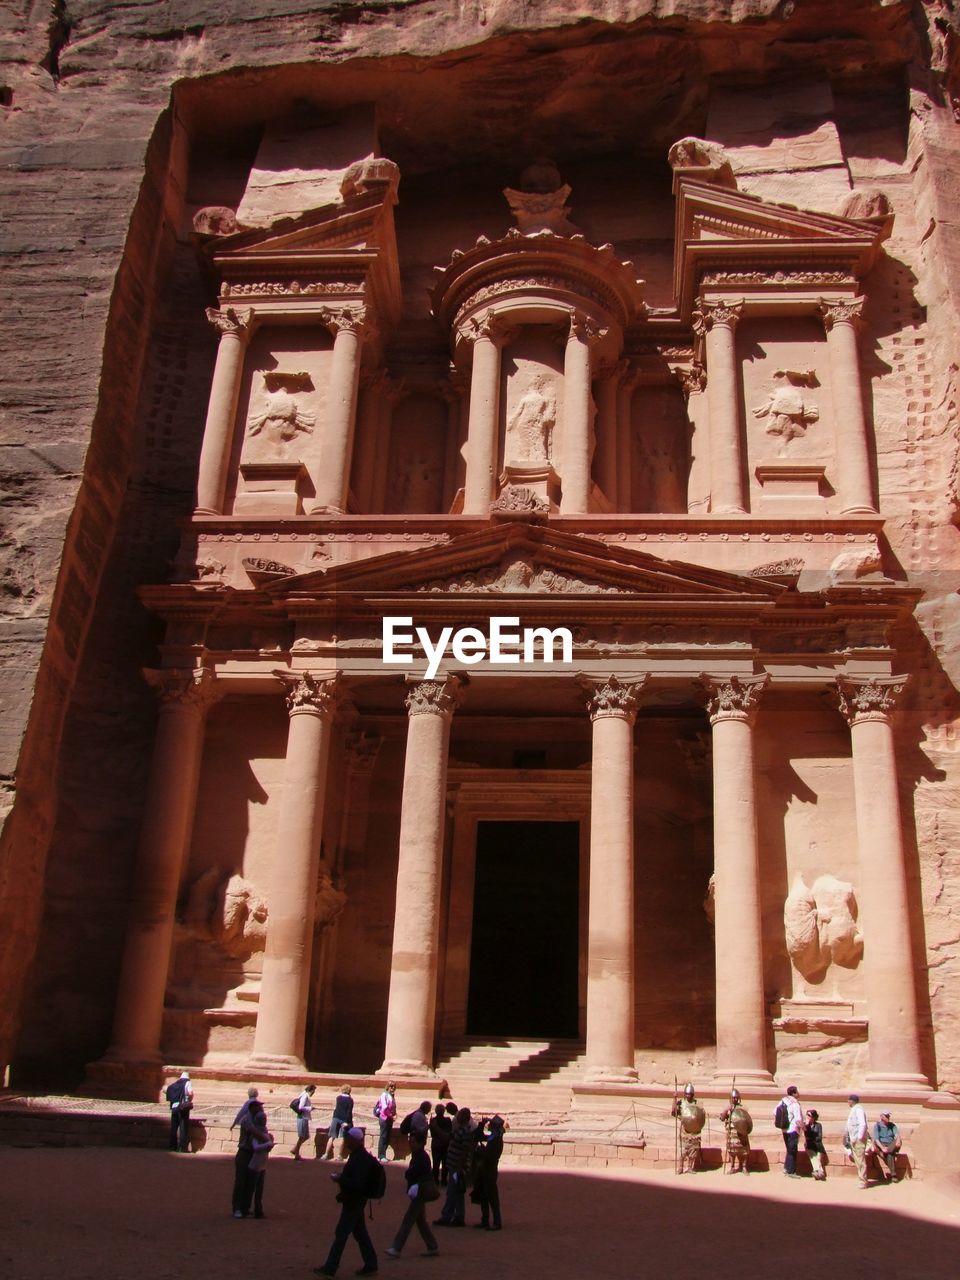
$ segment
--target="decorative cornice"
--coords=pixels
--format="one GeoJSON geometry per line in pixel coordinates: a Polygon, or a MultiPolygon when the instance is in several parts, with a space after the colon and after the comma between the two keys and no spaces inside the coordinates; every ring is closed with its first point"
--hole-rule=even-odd
{"type": "Polygon", "coordinates": [[[587,707],[591,721],[606,718],[618,718],[628,720],[631,725],[635,722],[641,694],[649,678],[645,675],[624,681],[613,674],[603,679],[592,679],[584,675],[578,676],[578,682],[587,694],[587,707]]]}
{"type": "Polygon", "coordinates": [[[701,286],[760,285],[787,287],[817,285],[852,285],[856,279],[850,271],[839,269],[782,270],[771,268],[749,270],[709,271],[700,274],[701,286]]]}
{"type": "Polygon", "coordinates": [[[208,320],[218,332],[221,337],[230,336],[246,340],[250,333],[250,327],[253,314],[251,309],[240,310],[229,307],[219,309],[215,308],[206,308],[206,316],[208,320]]]}
{"type": "Polygon", "coordinates": [[[705,674],[700,675],[700,682],[707,691],[708,699],[707,709],[711,724],[730,719],[752,721],[757,712],[760,698],[769,681],[769,675],[765,673],[757,675],[715,677],[705,674]]]}
{"type": "Polygon", "coordinates": [[[908,681],[908,676],[880,677],[857,677],[843,676],[836,679],[841,713],[851,726],[867,721],[880,721],[889,723],[901,695],[908,681]]]}
{"type": "Polygon", "coordinates": [[[331,676],[318,676],[308,672],[295,672],[276,670],[272,673],[285,685],[285,698],[289,714],[312,713],[327,717],[331,716],[335,711],[339,695],[338,688],[340,673],[335,673],[331,676]]]}
{"type": "Polygon", "coordinates": [[[350,296],[360,299],[367,290],[364,280],[353,281],[314,279],[306,279],[306,273],[301,271],[301,279],[277,280],[225,281],[221,289],[221,298],[257,297],[270,298],[327,297],[350,296]]]}
{"type": "Polygon", "coordinates": [[[462,690],[463,682],[459,676],[447,676],[439,679],[411,682],[405,702],[410,717],[425,714],[451,716],[462,699],[462,690]]]}

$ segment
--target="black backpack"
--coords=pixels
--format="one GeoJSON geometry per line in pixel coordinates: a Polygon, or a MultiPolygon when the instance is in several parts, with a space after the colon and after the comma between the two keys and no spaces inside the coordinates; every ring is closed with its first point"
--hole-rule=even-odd
{"type": "Polygon", "coordinates": [[[178,1105],[183,1099],[185,1091],[185,1083],[182,1079],[178,1079],[166,1087],[165,1094],[165,1099],[170,1106],[178,1105]]]}
{"type": "Polygon", "coordinates": [[[385,1171],[380,1161],[367,1151],[368,1167],[365,1183],[365,1195],[368,1200],[381,1200],[385,1194],[387,1182],[385,1171]]]}
{"type": "Polygon", "coordinates": [[[300,1117],[300,1106],[299,1104],[301,1095],[298,1095],[295,1099],[291,1101],[289,1105],[291,1110],[300,1117]]]}
{"type": "Polygon", "coordinates": [[[402,1121],[399,1128],[401,1135],[409,1136],[412,1126],[412,1120],[416,1112],[410,1112],[402,1121]]]}
{"type": "Polygon", "coordinates": [[[774,1119],[775,1127],[784,1131],[788,1130],[790,1126],[790,1122],[789,1111],[786,1103],[782,1100],[776,1108],[774,1119]]]}

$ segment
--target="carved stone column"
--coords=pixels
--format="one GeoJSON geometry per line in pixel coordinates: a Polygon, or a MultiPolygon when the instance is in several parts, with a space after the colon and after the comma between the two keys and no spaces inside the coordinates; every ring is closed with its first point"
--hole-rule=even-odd
{"type": "Polygon", "coordinates": [[[766,1027],[753,726],[759,699],[770,677],[763,675],[722,677],[701,677],[709,696],[708,710],[712,728],[713,756],[717,1060],[717,1077],[728,1082],[735,1073],[738,1084],[771,1083],[766,1058],[766,1027]]]}
{"type": "Polygon", "coordinates": [[[302,1070],[307,996],[309,987],[316,896],[331,727],[336,704],[337,677],[325,678],[308,673],[276,672],[287,688],[286,699],[290,720],[284,775],[283,798],[267,895],[269,911],[253,1058],[255,1063],[281,1069],[302,1070]]]}
{"type": "Polygon", "coordinates": [[[820,311],[825,325],[830,361],[836,446],[837,487],[843,514],[862,512],[872,513],[877,510],[874,495],[862,392],[858,343],[858,332],[861,322],[862,299],[850,301],[820,299],[820,311]]]}
{"type": "Polygon", "coordinates": [[[378,463],[385,469],[387,452],[389,444],[389,431],[385,437],[382,427],[384,418],[383,403],[387,393],[388,378],[381,370],[361,378],[358,421],[356,437],[356,500],[360,511],[366,513],[379,512],[380,508],[373,506],[376,483],[376,471],[378,463]]]}
{"type": "Polygon", "coordinates": [[[136,873],[117,995],[111,1044],[104,1060],[134,1064],[161,1061],[160,1044],[166,987],[171,955],[177,897],[193,827],[207,709],[216,698],[216,678],[206,669],[190,671],[158,671],[147,674],[162,698],[145,807],[136,873]]]}
{"type": "Polygon", "coordinates": [[[627,368],[625,361],[619,361],[613,367],[602,370],[597,386],[598,416],[596,457],[598,482],[603,492],[616,509],[618,501],[618,456],[617,452],[618,436],[618,421],[619,383],[627,368]]]}
{"type": "Polygon", "coordinates": [[[870,1068],[866,1083],[872,1088],[885,1090],[930,1089],[922,1064],[902,827],[892,716],[895,704],[906,683],[906,677],[845,677],[838,679],[841,709],[850,726],[860,866],[860,921],[864,938],[864,976],[868,1009],[870,1068]]]}
{"type": "Polygon", "coordinates": [[[739,406],[740,400],[739,376],[735,345],[735,327],[743,312],[743,301],[731,303],[702,304],[697,328],[705,335],[705,347],[710,436],[711,480],[711,511],[722,513],[741,513],[747,510],[744,476],[745,471],[739,406]]]}
{"type": "Polygon", "coordinates": [[[466,469],[463,513],[470,515],[487,515],[496,496],[499,453],[500,379],[501,348],[508,335],[496,318],[489,313],[481,319],[474,319],[462,331],[463,336],[472,343],[473,349],[466,455],[466,469]]]}
{"type": "Polygon", "coordinates": [[[453,368],[449,380],[441,384],[440,390],[447,408],[447,430],[444,466],[442,510],[448,513],[459,488],[459,475],[462,461],[461,452],[461,426],[464,412],[465,380],[461,372],[453,368]]]}
{"type": "Polygon", "coordinates": [[[223,514],[229,466],[234,442],[235,420],[243,371],[244,355],[251,328],[252,310],[207,308],[207,318],[220,334],[220,338],[208,405],[199,465],[196,514],[223,514]]]}
{"type": "Polygon", "coordinates": [[[432,1072],[437,989],[440,903],[449,736],[452,716],[460,695],[459,677],[443,677],[412,684],[406,702],[409,718],[403,783],[394,931],[383,1072],[394,1075],[432,1072]]]}
{"type": "Polygon", "coordinates": [[[351,460],[361,362],[361,351],[366,315],[364,308],[325,314],[324,321],[335,333],[332,366],[325,403],[320,464],[316,478],[316,494],[310,513],[342,513],[347,511],[351,460]]]}
{"type": "Polygon", "coordinates": [[[588,707],[593,727],[590,834],[590,870],[587,977],[586,1052],[587,1080],[626,1081],[635,1080],[634,813],[633,733],[638,699],[646,678],[624,683],[612,675],[608,680],[582,681],[589,695],[588,707]]]}
{"type": "Polygon", "coordinates": [[[591,468],[594,442],[593,427],[594,408],[591,390],[591,348],[602,332],[583,316],[573,313],[565,349],[564,367],[562,459],[560,515],[588,514],[591,485],[591,468]]]}
{"type": "Polygon", "coordinates": [[[616,505],[619,512],[628,513],[632,510],[633,428],[633,397],[637,382],[638,372],[630,368],[628,363],[624,360],[618,388],[617,419],[617,484],[616,505]]]}

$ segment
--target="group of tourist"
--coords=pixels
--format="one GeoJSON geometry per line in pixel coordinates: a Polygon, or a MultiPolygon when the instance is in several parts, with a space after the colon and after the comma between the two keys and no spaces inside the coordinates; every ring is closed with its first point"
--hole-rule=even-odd
{"type": "MultiPolygon", "coordinates": [[[[896,1161],[901,1145],[899,1131],[889,1111],[883,1111],[873,1127],[872,1139],[865,1111],[857,1094],[851,1094],[842,1143],[854,1162],[861,1189],[868,1186],[868,1157],[875,1154],[882,1181],[890,1183],[898,1180],[896,1161]]],[[[825,1181],[823,1130],[817,1109],[801,1110],[798,1087],[790,1085],[774,1111],[774,1126],[781,1131],[785,1147],[784,1175],[798,1179],[797,1159],[801,1134],[815,1180],[825,1181]]],[[[677,1173],[695,1172],[700,1163],[701,1135],[707,1116],[696,1097],[695,1087],[689,1082],[682,1093],[674,1098],[670,1114],[677,1120],[677,1173]]],[[[747,1172],[753,1121],[737,1089],[733,1087],[727,1107],[719,1114],[725,1130],[724,1166],[726,1173],[747,1172]]]]}
{"type": "MultiPolygon", "coordinates": [[[[480,1210],[479,1230],[498,1231],[502,1228],[498,1178],[505,1123],[499,1115],[479,1121],[457,1104],[425,1101],[400,1122],[399,1131],[409,1144],[410,1158],[405,1172],[406,1208],[391,1244],[385,1251],[388,1257],[398,1259],[414,1227],[423,1241],[426,1258],[438,1255],[439,1245],[431,1227],[452,1228],[464,1227],[467,1191],[480,1210]],[[446,1189],[439,1215],[430,1225],[426,1218],[427,1205],[441,1199],[441,1188],[446,1189]]],[[[387,1183],[381,1167],[388,1162],[397,1114],[396,1085],[391,1081],[373,1106],[379,1128],[377,1155],[366,1149],[366,1130],[355,1125],[351,1087],[345,1084],[337,1095],[323,1153],[317,1145],[317,1159],[343,1161],[342,1168],[329,1176],[336,1183],[341,1211],[326,1261],[314,1273],[326,1277],[334,1276],[350,1236],[358,1242],[363,1266],[356,1274],[369,1275],[378,1270],[377,1255],[366,1224],[365,1209],[369,1200],[382,1198],[387,1183]]],[[[234,1218],[264,1218],[263,1196],[266,1161],[274,1142],[257,1088],[251,1087],[230,1128],[240,1130],[235,1162],[232,1210],[234,1218]]],[[[307,1085],[290,1105],[297,1115],[297,1139],[290,1155],[301,1161],[301,1148],[309,1138],[315,1086],[307,1085]]]]}

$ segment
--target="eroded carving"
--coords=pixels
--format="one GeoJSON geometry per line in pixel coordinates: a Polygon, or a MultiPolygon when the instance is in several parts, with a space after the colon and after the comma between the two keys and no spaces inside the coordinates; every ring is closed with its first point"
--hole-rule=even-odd
{"type": "Polygon", "coordinates": [[[208,937],[228,955],[243,960],[264,949],[269,907],[254,885],[237,873],[225,877],[220,867],[211,867],[201,874],[190,887],[185,904],[183,923],[194,936],[208,937]]]}
{"type": "Polygon", "coordinates": [[[571,193],[571,187],[563,183],[557,165],[550,159],[537,159],[522,172],[518,189],[506,188],[503,192],[521,235],[531,235],[546,232],[565,237],[578,234],[578,229],[569,220],[569,209],[566,203],[571,193]]]}
{"type": "Polygon", "coordinates": [[[787,950],[795,967],[808,981],[820,980],[832,963],[848,968],[856,967],[863,955],[863,938],[857,923],[857,908],[853,886],[828,874],[817,877],[812,887],[808,887],[801,874],[796,877],[784,907],[784,924],[787,950]]]}
{"type": "Polygon", "coordinates": [[[549,503],[532,489],[526,486],[513,486],[507,485],[491,507],[491,512],[504,515],[514,514],[541,515],[549,513],[549,503]]]}
{"type": "Polygon", "coordinates": [[[552,454],[552,437],[556,422],[556,395],[553,386],[541,376],[536,376],[521,397],[507,423],[508,438],[512,440],[511,455],[516,462],[539,462],[550,461],[552,454]]]}
{"type": "Polygon", "coordinates": [[[819,419],[819,408],[804,395],[803,387],[815,387],[818,383],[814,370],[776,369],[773,374],[773,387],[766,402],[751,409],[756,418],[766,418],[765,429],[767,433],[780,439],[785,443],[804,435],[808,426],[819,419]]]}
{"type": "Polygon", "coordinates": [[[289,458],[291,445],[298,433],[311,433],[315,423],[315,415],[307,413],[297,395],[313,390],[314,385],[308,373],[288,373],[275,371],[263,374],[265,393],[263,410],[249,419],[246,434],[257,443],[249,452],[278,459],[289,458]]]}
{"type": "Polygon", "coordinates": [[[418,591],[432,593],[457,592],[500,592],[620,594],[620,589],[614,586],[572,577],[519,555],[496,566],[450,579],[429,582],[418,587],[418,591]]]}
{"type": "Polygon", "coordinates": [[[720,144],[693,136],[688,136],[674,143],[668,151],[668,161],[672,170],[694,170],[698,179],[731,188],[736,188],[736,182],[728,156],[720,144]]]}
{"type": "Polygon", "coordinates": [[[207,308],[205,313],[208,320],[222,337],[227,336],[232,336],[246,339],[250,333],[253,312],[249,309],[241,310],[229,307],[223,308],[207,308]]]}

